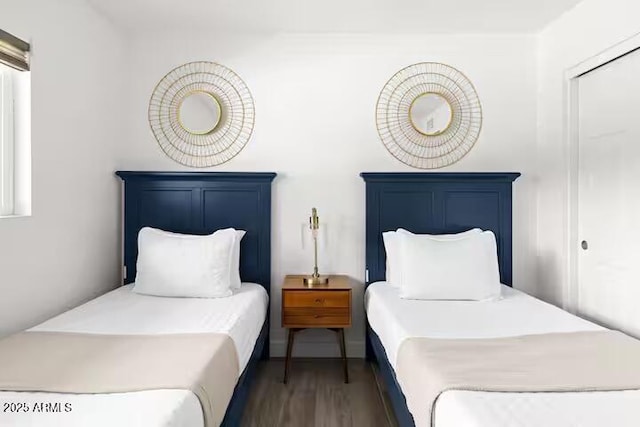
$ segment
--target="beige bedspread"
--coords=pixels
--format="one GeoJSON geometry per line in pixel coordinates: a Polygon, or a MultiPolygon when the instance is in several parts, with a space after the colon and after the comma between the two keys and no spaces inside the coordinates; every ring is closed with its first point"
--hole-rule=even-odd
{"type": "Polygon", "coordinates": [[[405,340],[401,345],[398,353],[396,375],[417,427],[432,425],[432,412],[438,397],[444,392],[450,390],[461,390],[499,392],[560,392],[615,391],[640,389],[640,341],[618,332],[605,330],[569,333],[558,333],[489,339],[446,339],[412,338],[405,340]]]}
{"type": "Polygon", "coordinates": [[[142,335],[113,335],[48,332],[23,332],[0,340],[0,391],[36,391],[79,394],[132,392],[159,389],[189,389],[199,397],[207,427],[218,426],[222,420],[239,376],[239,365],[234,343],[228,335],[214,333],[196,334],[142,335]]]}

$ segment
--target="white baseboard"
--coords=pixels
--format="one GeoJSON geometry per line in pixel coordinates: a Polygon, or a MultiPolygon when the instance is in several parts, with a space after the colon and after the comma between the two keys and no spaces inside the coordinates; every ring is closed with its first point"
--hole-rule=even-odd
{"type": "MultiPolygon", "coordinates": [[[[340,353],[338,344],[335,340],[331,341],[301,341],[296,340],[293,349],[293,357],[307,357],[312,358],[316,357],[325,358],[340,357],[340,353]]],[[[352,358],[365,358],[365,341],[347,341],[346,344],[347,357],[352,358]]],[[[270,353],[271,357],[286,357],[286,342],[283,340],[273,340],[270,344],[270,353]]]]}

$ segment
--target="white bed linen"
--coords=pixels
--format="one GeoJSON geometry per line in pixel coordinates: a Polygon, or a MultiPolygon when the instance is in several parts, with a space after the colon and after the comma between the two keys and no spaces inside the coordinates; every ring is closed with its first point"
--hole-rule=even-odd
{"type": "MultiPolygon", "coordinates": [[[[193,298],[171,298],[141,295],[131,291],[132,285],[124,286],[30,329],[36,331],[50,331],[107,334],[156,334],[217,332],[229,334],[236,346],[241,373],[246,367],[265,320],[268,304],[268,296],[262,285],[243,283],[240,289],[235,291],[232,297],[207,299],[193,298]]],[[[59,413],[18,413],[0,412],[0,426],[61,426],[78,427],[82,426],[103,427],[119,426],[180,427],[197,427],[205,425],[199,401],[193,393],[187,390],[154,390],[138,392],[88,395],[50,393],[0,392],[0,406],[6,402],[25,403],[32,407],[37,403],[59,402],[71,404],[72,411],[59,413]]]]}
{"type": "MultiPolygon", "coordinates": [[[[601,327],[506,286],[502,288],[503,299],[492,301],[429,301],[400,299],[399,290],[384,282],[370,284],[365,295],[365,306],[370,325],[379,337],[386,351],[390,363],[395,371],[397,351],[403,340],[410,337],[453,338],[491,338],[543,333],[591,330],[601,330],[601,327]]],[[[440,396],[435,407],[434,419],[436,427],[541,427],[564,427],[568,426],[599,427],[606,425],[628,427],[640,425],[640,390],[620,392],[549,393],[511,393],[460,391],[447,391],[440,396]]]]}

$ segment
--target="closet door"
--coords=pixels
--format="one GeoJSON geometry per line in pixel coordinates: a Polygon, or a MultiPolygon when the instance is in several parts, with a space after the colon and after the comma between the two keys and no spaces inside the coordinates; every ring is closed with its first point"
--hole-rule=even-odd
{"type": "Polygon", "coordinates": [[[635,51],[579,77],[579,183],[578,228],[579,232],[578,283],[578,313],[583,316],[610,327],[622,329],[640,337],[640,51],[635,51]]]}

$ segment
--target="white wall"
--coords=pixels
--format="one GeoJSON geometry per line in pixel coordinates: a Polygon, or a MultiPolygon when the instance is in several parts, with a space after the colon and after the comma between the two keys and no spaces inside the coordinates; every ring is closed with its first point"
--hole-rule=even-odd
{"type": "MultiPolygon", "coordinates": [[[[147,122],[147,104],[155,84],[172,68],[188,61],[213,60],[231,67],[246,81],[255,98],[256,110],[255,132],[249,144],[234,160],[215,169],[230,171],[275,171],[280,174],[274,185],[273,247],[272,354],[282,355],[284,351],[284,332],[280,327],[280,284],[284,274],[309,272],[311,265],[311,252],[300,247],[300,224],[306,221],[312,206],[316,206],[329,231],[329,253],[320,258],[323,272],[345,273],[356,279],[354,326],[348,333],[350,355],[364,355],[364,318],[362,306],[362,283],[364,276],[364,185],[358,175],[362,171],[413,171],[391,157],[381,143],[376,131],[374,113],[377,97],[385,82],[401,67],[420,61],[440,61],[459,68],[472,80],[479,93],[484,113],[484,125],[480,140],[468,156],[447,171],[520,171],[525,175],[515,184],[514,265],[515,287],[535,291],[534,259],[535,195],[533,185],[536,125],[536,69],[535,38],[531,36],[418,36],[278,34],[271,35],[183,33],[137,33],[131,45],[131,91],[123,103],[130,104],[127,145],[119,153],[119,169],[178,170],[185,169],[164,155],[153,138],[147,122]]],[[[315,342],[298,346],[299,354],[313,355],[336,354],[335,338],[329,333],[316,330],[318,336],[301,336],[300,342],[315,342]]]]}
{"type": "Polygon", "coordinates": [[[537,237],[537,265],[539,284],[537,295],[557,304],[566,304],[568,299],[568,234],[569,230],[568,209],[568,189],[569,155],[567,139],[567,92],[565,71],[640,32],[640,3],[636,0],[586,0],[541,31],[538,38],[538,83],[539,87],[538,106],[538,175],[536,180],[538,188],[537,237]]]}
{"type": "Polygon", "coordinates": [[[109,23],[80,0],[3,0],[0,15],[0,28],[30,41],[33,49],[31,80],[32,106],[32,217],[0,220],[0,336],[33,325],[114,287],[119,280],[119,185],[113,175],[116,154],[125,135],[124,82],[124,39],[109,23]]]}

